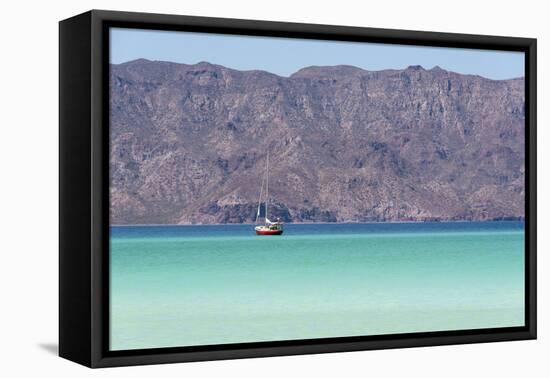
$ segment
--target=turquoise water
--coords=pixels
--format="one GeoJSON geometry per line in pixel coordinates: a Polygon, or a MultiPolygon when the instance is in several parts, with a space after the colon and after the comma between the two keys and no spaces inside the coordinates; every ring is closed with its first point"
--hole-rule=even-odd
{"type": "Polygon", "coordinates": [[[254,235],[251,225],[111,227],[110,288],[111,349],[116,350],[298,339],[520,326],[524,325],[524,223],[510,222],[491,222],[285,225],[284,236],[261,237],[254,235]]]}

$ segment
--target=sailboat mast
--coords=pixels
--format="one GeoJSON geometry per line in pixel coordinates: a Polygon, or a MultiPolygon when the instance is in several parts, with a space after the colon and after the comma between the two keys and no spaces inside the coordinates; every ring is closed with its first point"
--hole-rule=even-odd
{"type": "MultiPolygon", "coordinates": [[[[269,150],[267,150],[266,157],[266,168],[265,175],[262,180],[262,184],[260,192],[260,199],[259,203],[261,203],[264,185],[265,183],[265,222],[263,225],[259,225],[255,227],[255,231],[257,235],[283,235],[283,224],[278,217],[274,223],[268,219],[269,213],[269,173],[269,159],[270,155],[269,150]]],[[[259,204],[257,215],[258,220],[260,213],[260,206],[259,204]]]]}
{"type": "Polygon", "coordinates": [[[267,153],[266,172],[266,195],[265,214],[266,221],[267,223],[268,215],[268,211],[269,191],[269,150],[267,153]]]}

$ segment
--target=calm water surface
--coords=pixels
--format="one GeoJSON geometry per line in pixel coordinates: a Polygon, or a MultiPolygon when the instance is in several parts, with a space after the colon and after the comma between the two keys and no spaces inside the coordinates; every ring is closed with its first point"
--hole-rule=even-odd
{"type": "Polygon", "coordinates": [[[110,296],[111,350],[347,336],[518,326],[524,325],[524,222],[504,222],[405,223],[285,225],[285,234],[279,237],[261,237],[254,235],[252,225],[178,226],[111,226],[110,296]]]}

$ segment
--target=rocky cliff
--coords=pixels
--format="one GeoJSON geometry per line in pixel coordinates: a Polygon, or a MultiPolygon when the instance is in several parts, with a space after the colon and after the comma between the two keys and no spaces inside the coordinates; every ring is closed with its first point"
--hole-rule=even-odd
{"type": "Polygon", "coordinates": [[[287,78],[262,71],[239,71],[204,62],[194,65],[142,60],[110,66],[110,134],[111,222],[118,224],[156,223],[236,223],[253,221],[267,152],[270,151],[270,190],[273,215],[290,222],[416,221],[431,220],[479,220],[524,217],[524,82],[523,78],[496,81],[477,76],[456,74],[437,67],[428,70],[416,65],[403,70],[367,71],[352,66],[306,67],[287,78]]]}

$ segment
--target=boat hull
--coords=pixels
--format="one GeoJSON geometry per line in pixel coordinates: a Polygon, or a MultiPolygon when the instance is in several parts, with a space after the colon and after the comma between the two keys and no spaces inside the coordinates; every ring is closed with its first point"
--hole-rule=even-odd
{"type": "Polygon", "coordinates": [[[283,231],[284,230],[256,230],[256,234],[262,236],[281,235],[282,235],[283,231]]]}

